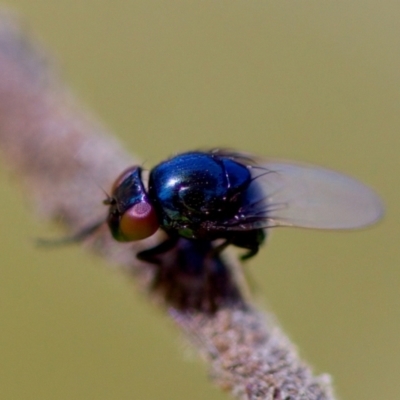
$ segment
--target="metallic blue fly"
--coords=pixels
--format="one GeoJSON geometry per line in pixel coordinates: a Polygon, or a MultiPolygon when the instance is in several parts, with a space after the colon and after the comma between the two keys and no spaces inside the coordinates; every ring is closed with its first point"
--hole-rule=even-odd
{"type": "Polygon", "coordinates": [[[357,180],[333,171],[319,167],[288,162],[261,160],[246,154],[220,150],[213,150],[208,152],[196,151],[180,154],[160,163],[151,170],[147,190],[142,180],[140,166],[134,166],[123,172],[113,185],[111,196],[104,203],[109,205],[108,224],[114,238],[119,241],[132,241],[147,238],[161,228],[167,235],[168,239],[159,245],[138,254],[138,258],[151,262],[159,255],[174,247],[180,238],[196,241],[212,242],[222,238],[222,243],[213,248],[213,253],[217,254],[230,244],[248,250],[241,258],[246,259],[255,255],[265,240],[267,229],[279,226],[290,226],[321,229],[350,229],[363,227],[378,221],[383,213],[382,203],[375,193],[357,180]]]}

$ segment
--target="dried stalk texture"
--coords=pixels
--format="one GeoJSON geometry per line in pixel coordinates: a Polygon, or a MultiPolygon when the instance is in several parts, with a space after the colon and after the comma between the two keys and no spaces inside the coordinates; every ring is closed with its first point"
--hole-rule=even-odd
{"type": "MultiPolygon", "coordinates": [[[[112,182],[121,171],[135,161],[108,132],[80,106],[68,90],[59,80],[51,65],[52,61],[35,40],[27,36],[18,19],[8,13],[1,13],[0,18],[0,145],[2,162],[13,174],[17,174],[25,194],[35,204],[39,216],[61,222],[70,234],[105,217],[106,209],[100,202],[105,197],[99,187],[109,189],[112,182]]],[[[259,311],[237,291],[238,302],[227,303],[214,314],[198,311],[181,311],[166,303],[162,293],[148,289],[154,274],[154,268],[137,260],[135,254],[137,250],[151,245],[155,238],[135,244],[121,244],[112,239],[105,225],[83,243],[86,246],[109,260],[110,264],[120,267],[133,274],[139,288],[149,293],[149,297],[165,309],[190,340],[209,365],[213,382],[239,399],[302,400],[325,400],[334,399],[328,375],[315,377],[308,366],[300,360],[294,345],[287,338],[271,317],[259,311]]]]}

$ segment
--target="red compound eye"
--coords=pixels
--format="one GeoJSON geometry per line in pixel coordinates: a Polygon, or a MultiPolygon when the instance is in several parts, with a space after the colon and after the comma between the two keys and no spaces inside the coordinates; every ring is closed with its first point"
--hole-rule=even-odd
{"type": "Polygon", "coordinates": [[[122,216],[119,225],[119,232],[125,241],[134,241],[144,239],[155,233],[159,227],[159,223],[154,209],[150,203],[142,201],[129,208],[122,216]]]}

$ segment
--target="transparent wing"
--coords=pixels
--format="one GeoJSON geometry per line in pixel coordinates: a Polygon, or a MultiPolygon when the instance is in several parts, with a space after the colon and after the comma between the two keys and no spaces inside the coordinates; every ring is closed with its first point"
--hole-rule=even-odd
{"type": "Polygon", "coordinates": [[[249,166],[252,172],[253,180],[250,186],[248,200],[241,210],[235,221],[230,221],[228,229],[237,230],[246,230],[279,226],[292,226],[323,229],[349,229],[358,228],[372,224],[379,220],[383,214],[383,205],[378,196],[369,188],[360,182],[348,176],[320,167],[276,161],[272,161],[249,166]]]}

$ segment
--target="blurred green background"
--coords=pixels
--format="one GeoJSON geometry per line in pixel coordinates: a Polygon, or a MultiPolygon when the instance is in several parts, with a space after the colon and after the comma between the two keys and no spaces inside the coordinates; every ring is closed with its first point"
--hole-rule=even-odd
{"type": "MultiPolygon", "coordinates": [[[[375,188],[386,202],[386,220],[371,230],[343,233],[283,229],[274,232],[269,244],[246,268],[256,286],[255,294],[260,305],[273,311],[306,360],[315,366],[316,372],[331,372],[339,398],[371,400],[400,398],[400,267],[399,263],[400,183],[400,1],[287,1],[231,0],[179,1],[117,0],[55,1],[9,0],[2,3],[21,11],[38,34],[59,59],[66,80],[80,97],[130,149],[151,165],[176,152],[200,147],[227,146],[263,155],[307,161],[349,173],[375,188]]],[[[76,247],[45,251],[35,248],[32,238],[60,233],[35,219],[29,208],[29,199],[21,196],[14,178],[2,168],[0,175],[1,250],[0,255],[0,399],[193,399],[224,399],[228,396],[209,385],[205,368],[186,348],[171,323],[132,289],[132,284],[97,258],[76,247]]]]}

